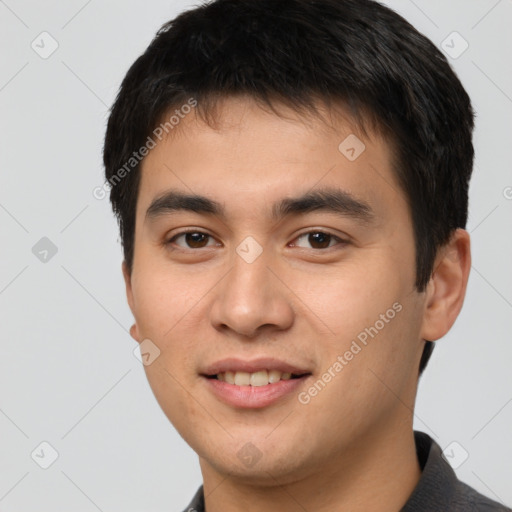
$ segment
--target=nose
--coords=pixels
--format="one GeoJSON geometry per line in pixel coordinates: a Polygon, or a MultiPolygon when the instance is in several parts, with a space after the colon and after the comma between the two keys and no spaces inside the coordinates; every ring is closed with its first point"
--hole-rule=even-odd
{"type": "Polygon", "coordinates": [[[231,331],[245,338],[255,338],[264,331],[281,330],[286,330],[292,325],[295,314],[290,301],[292,294],[284,283],[284,279],[275,268],[270,268],[268,259],[264,251],[255,261],[249,263],[235,253],[232,268],[215,289],[215,298],[210,312],[212,325],[218,330],[231,331]]]}

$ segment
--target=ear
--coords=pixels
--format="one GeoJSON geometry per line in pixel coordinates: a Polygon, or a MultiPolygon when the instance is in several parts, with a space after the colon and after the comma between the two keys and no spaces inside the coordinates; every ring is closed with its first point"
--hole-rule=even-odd
{"type": "Polygon", "coordinates": [[[434,341],[445,335],[453,325],[462,307],[466,291],[467,283],[471,266],[470,241],[469,233],[465,229],[458,228],[453,234],[449,242],[439,250],[435,261],[433,273],[427,286],[425,306],[421,334],[422,339],[434,341]]]}
{"type": "MultiPolygon", "coordinates": [[[[134,305],[134,300],[131,282],[131,275],[129,271],[128,266],[124,260],[122,266],[122,271],[125,283],[127,301],[131,311],[135,318],[134,305]]],[[[130,329],[130,334],[134,340],[140,343],[140,337],[138,331],[137,325],[135,322],[130,329]]]]}

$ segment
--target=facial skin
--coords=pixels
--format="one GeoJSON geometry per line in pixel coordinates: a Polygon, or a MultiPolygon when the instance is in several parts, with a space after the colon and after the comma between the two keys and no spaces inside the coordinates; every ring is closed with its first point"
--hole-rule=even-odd
{"type": "Polygon", "coordinates": [[[411,428],[423,339],[437,340],[449,330],[462,307],[470,265],[469,234],[457,229],[450,243],[438,254],[433,277],[424,293],[415,291],[415,258],[412,222],[406,200],[391,170],[389,145],[379,137],[364,138],[345,118],[335,116],[332,128],[313,116],[306,119],[283,107],[287,120],[262,109],[251,98],[229,98],[219,104],[219,125],[212,129],[190,113],[170,136],[156,146],[144,160],[136,214],[134,263],[131,276],[123,265],[128,301],[136,322],[130,333],[138,341],[150,339],[162,353],[145,371],[160,406],[183,438],[199,454],[208,512],[255,511],[400,510],[421,477],[411,428]],[[348,349],[361,332],[375,324],[397,302],[403,307],[362,349],[307,405],[299,402],[296,392],[266,407],[257,409],[234,408],[214,397],[200,373],[207,365],[229,356],[250,360],[264,356],[279,358],[312,373],[299,391],[307,391],[348,349]],[[282,200],[325,189],[343,190],[372,207],[373,217],[368,221],[320,210],[273,219],[272,206],[282,200]],[[170,191],[202,195],[223,205],[224,216],[174,210],[147,217],[146,212],[154,200],[170,191]],[[338,149],[339,144],[353,132],[367,147],[355,161],[349,161],[338,149]],[[254,262],[248,264],[235,250],[250,235],[264,250],[254,262]],[[248,468],[236,454],[248,441],[262,454],[258,462],[248,468]],[[184,236],[167,241],[188,229],[210,236],[188,239],[184,236]],[[333,235],[321,241],[307,235],[320,232],[333,235]]]}

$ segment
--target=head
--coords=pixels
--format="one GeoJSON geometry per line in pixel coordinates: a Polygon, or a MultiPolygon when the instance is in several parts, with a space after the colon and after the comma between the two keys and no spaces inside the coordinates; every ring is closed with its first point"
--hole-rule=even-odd
{"type": "Polygon", "coordinates": [[[270,467],[283,472],[313,468],[331,449],[346,451],[350,439],[370,434],[377,425],[394,425],[410,414],[396,396],[413,404],[418,377],[426,366],[435,341],[448,332],[462,306],[469,269],[469,238],[466,232],[468,189],[474,155],[472,143],[473,115],[469,97],[446,60],[435,46],[392,10],[370,0],[218,0],[189,11],[164,25],[124,78],[109,119],[103,154],[112,205],[120,224],[128,300],[136,321],[131,335],[139,342],[150,338],[161,354],[145,371],[164,412],[199,455],[220,468],[249,440],[262,451],[270,467]],[[220,402],[208,391],[204,373],[215,360],[233,355],[251,360],[263,354],[292,361],[311,374],[301,397],[261,409],[241,411],[220,402]],[[323,424],[342,423],[342,435],[318,437],[323,424]],[[298,412],[272,436],[267,435],[292,408],[298,412]],[[289,456],[298,442],[305,450],[289,456]],[[307,389],[320,380],[316,393],[307,389]]]}

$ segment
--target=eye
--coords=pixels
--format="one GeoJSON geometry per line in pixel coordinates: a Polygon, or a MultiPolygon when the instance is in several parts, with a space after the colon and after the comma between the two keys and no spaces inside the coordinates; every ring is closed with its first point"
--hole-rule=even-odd
{"type": "Polygon", "coordinates": [[[336,236],[332,234],[326,232],[320,231],[310,231],[302,234],[297,237],[292,245],[305,248],[321,249],[325,249],[331,247],[337,243],[345,244],[347,242],[336,236]],[[305,244],[310,244],[310,247],[309,247],[305,244]]]}
{"type": "Polygon", "coordinates": [[[189,249],[200,249],[206,247],[218,245],[215,241],[212,236],[206,233],[198,231],[189,231],[183,232],[177,234],[168,240],[165,245],[175,244],[182,248],[189,249]],[[179,240],[182,243],[178,243],[179,240]]]}

